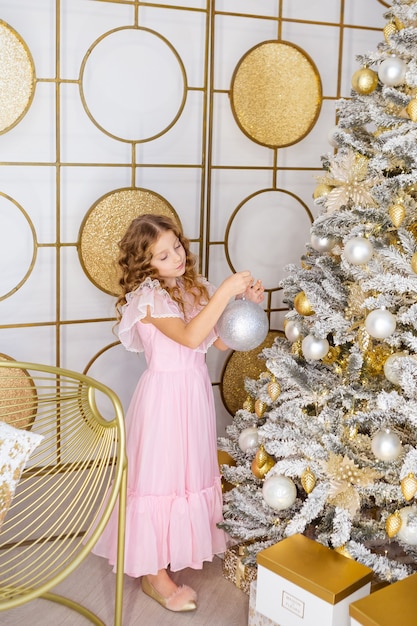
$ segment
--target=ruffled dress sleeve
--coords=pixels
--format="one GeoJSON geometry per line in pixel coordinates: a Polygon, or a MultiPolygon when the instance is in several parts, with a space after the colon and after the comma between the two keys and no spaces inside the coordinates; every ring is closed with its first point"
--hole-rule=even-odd
{"type": "Polygon", "coordinates": [[[158,280],[147,278],[135,291],[131,292],[126,295],[126,303],[122,309],[122,318],[119,325],[118,334],[120,340],[122,344],[128,351],[139,352],[143,351],[144,347],[138,331],[137,323],[147,315],[149,306],[152,317],[156,318],[173,317],[182,318],[178,305],[173,301],[166,290],[162,288],[158,280]]]}

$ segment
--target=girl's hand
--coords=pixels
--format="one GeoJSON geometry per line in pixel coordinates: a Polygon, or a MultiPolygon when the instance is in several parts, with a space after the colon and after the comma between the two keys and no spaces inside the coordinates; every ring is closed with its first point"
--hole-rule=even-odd
{"type": "Polygon", "coordinates": [[[255,283],[247,287],[246,291],[240,296],[253,302],[258,303],[262,302],[264,298],[264,288],[262,284],[261,280],[258,279],[255,283]]]}
{"type": "Polygon", "coordinates": [[[243,272],[238,272],[226,278],[218,289],[223,290],[227,293],[229,298],[241,294],[243,295],[249,288],[252,283],[253,285],[253,277],[249,271],[241,271],[243,272]]]}

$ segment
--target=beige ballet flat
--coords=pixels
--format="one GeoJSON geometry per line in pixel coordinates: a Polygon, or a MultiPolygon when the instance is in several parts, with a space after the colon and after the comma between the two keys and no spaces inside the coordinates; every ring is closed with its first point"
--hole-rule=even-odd
{"type": "Polygon", "coordinates": [[[152,598],[165,608],[171,611],[177,612],[194,611],[197,607],[196,601],[197,599],[197,594],[193,589],[185,585],[181,586],[172,594],[167,599],[159,593],[148,580],[147,576],[142,576],[142,581],[141,583],[143,592],[147,595],[152,598]]]}

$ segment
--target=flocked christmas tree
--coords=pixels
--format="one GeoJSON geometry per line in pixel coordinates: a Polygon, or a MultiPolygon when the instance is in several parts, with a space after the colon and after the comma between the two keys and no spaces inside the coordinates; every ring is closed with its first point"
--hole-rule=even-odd
{"type": "Polygon", "coordinates": [[[303,533],[371,567],[382,580],[400,580],[417,569],[417,1],[393,0],[378,50],[357,58],[360,66],[352,78],[352,97],[337,103],[338,124],[333,133],[335,152],[322,158],[324,171],[313,194],[320,213],[311,228],[311,239],[299,266],[290,266],[283,284],[286,305],[285,336],[276,339],[272,347],[264,350],[265,374],[244,383],[249,397],[218,445],[235,459],[236,466],[222,466],[224,478],[235,487],[225,493],[224,527],[237,541],[248,542],[247,563],[253,562],[258,551],[294,533],[303,533]]]}

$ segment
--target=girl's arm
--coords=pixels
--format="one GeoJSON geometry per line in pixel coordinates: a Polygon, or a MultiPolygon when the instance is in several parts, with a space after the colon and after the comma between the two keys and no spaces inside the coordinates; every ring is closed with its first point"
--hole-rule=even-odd
{"type": "Polygon", "coordinates": [[[151,323],[159,330],[167,336],[180,344],[193,349],[197,348],[204,340],[214,327],[227,305],[231,298],[246,291],[246,290],[253,281],[250,271],[244,271],[236,273],[224,280],[209,301],[195,317],[188,322],[184,322],[182,319],[173,317],[165,318],[151,318],[149,310],[147,316],[141,321],[145,323],[151,323]]]}

